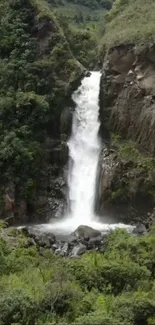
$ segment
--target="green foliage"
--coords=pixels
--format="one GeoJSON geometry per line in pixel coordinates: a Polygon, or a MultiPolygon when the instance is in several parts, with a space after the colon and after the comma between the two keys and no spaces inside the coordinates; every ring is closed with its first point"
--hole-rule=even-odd
{"type": "Polygon", "coordinates": [[[107,10],[109,10],[112,6],[112,4],[113,0],[94,0],[96,1],[88,0],[68,0],[77,4],[78,4],[86,6],[92,9],[95,9],[101,7],[107,10]]]}
{"type": "Polygon", "coordinates": [[[153,227],[149,235],[142,237],[137,237],[130,234],[123,230],[114,230],[106,239],[104,249],[104,253],[90,252],[85,254],[79,259],[72,259],[59,257],[52,254],[50,250],[42,249],[41,255],[34,245],[27,248],[23,247],[18,239],[20,234],[11,233],[17,245],[13,246],[9,241],[6,243],[3,237],[7,238],[7,229],[1,230],[0,251],[0,261],[1,265],[0,276],[0,289],[1,293],[0,300],[0,323],[3,325],[11,325],[15,323],[31,325],[32,324],[67,324],[78,324],[93,325],[105,324],[131,325],[148,324],[152,325],[155,317],[155,245],[154,228],[153,227]]]}
{"type": "Polygon", "coordinates": [[[136,164],[138,169],[142,171],[146,171],[148,173],[155,171],[155,161],[153,157],[149,157],[146,155],[141,154],[137,147],[136,143],[135,143],[132,141],[122,141],[124,142],[120,142],[119,151],[120,158],[125,159],[123,160],[131,161],[136,164]]]}
{"type": "MultiPolygon", "coordinates": [[[[93,10],[98,9],[103,9],[107,10],[111,9],[113,1],[114,0],[68,0],[68,4],[71,3],[79,6],[83,6],[88,7],[88,8],[93,10]]],[[[55,6],[66,5],[66,1],[62,0],[53,0],[55,1],[49,0],[49,4],[50,3],[55,6]]]]}
{"type": "Polygon", "coordinates": [[[154,0],[148,0],[147,2],[144,0],[115,0],[112,9],[108,12],[107,17],[108,22],[106,26],[105,34],[103,37],[101,47],[101,54],[108,50],[110,47],[126,43],[131,44],[135,44],[137,48],[141,48],[141,46],[148,46],[154,43],[155,37],[154,38],[155,32],[154,20],[155,10],[155,5],[154,0]]]}
{"type": "Polygon", "coordinates": [[[112,20],[117,14],[119,14],[120,11],[123,10],[126,5],[128,5],[129,1],[130,0],[115,0],[113,4],[112,9],[107,13],[108,21],[112,20]]]}
{"type": "Polygon", "coordinates": [[[112,201],[116,202],[124,202],[129,200],[134,199],[134,196],[137,192],[143,199],[143,195],[148,197],[153,204],[155,197],[155,188],[154,184],[155,174],[155,160],[153,157],[149,157],[140,151],[135,142],[131,141],[122,141],[121,137],[113,134],[112,137],[112,141],[113,145],[117,148],[118,161],[120,162],[121,170],[119,170],[119,174],[121,177],[118,182],[115,179],[112,189],[111,197],[112,201]],[[137,190],[134,192],[135,188],[137,190]]]}
{"type": "MultiPolygon", "coordinates": [[[[1,172],[0,179],[1,187],[0,196],[2,201],[5,188],[10,181],[14,184],[16,198],[23,198],[32,203],[38,187],[41,176],[42,167],[44,163],[44,143],[49,133],[55,137],[60,137],[59,124],[59,120],[64,103],[71,89],[72,82],[78,79],[82,72],[82,67],[74,58],[64,35],[47,3],[43,0],[9,0],[6,2],[2,0],[0,7],[0,32],[1,36],[0,43],[0,162],[1,172]],[[42,20],[46,26],[43,37],[41,30],[45,28],[42,26],[42,20]]],[[[1,204],[3,209],[3,202],[1,204]]]]}
{"type": "Polygon", "coordinates": [[[58,20],[60,25],[64,31],[64,33],[68,42],[70,46],[70,48],[73,54],[79,62],[83,64],[86,68],[93,68],[95,64],[97,61],[95,49],[96,45],[97,47],[97,43],[95,37],[95,36],[90,30],[86,30],[78,28],[76,28],[70,24],[68,22],[68,18],[66,15],[59,12],[56,12],[57,20],[58,20]]]}

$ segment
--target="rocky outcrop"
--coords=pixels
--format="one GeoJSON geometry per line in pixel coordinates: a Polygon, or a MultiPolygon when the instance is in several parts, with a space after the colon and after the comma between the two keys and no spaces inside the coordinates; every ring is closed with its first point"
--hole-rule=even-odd
{"type": "Polygon", "coordinates": [[[113,48],[109,53],[107,60],[104,65],[101,81],[101,91],[100,95],[101,109],[100,114],[103,127],[122,136],[123,139],[129,139],[135,141],[140,145],[142,149],[154,155],[155,153],[155,144],[154,140],[155,134],[155,113],[154,115],[155,107],[155,62],[154,58],[155,54],[155,46],[148,49],[137,55],[135,46],[120,45],[120,46],[113,48]]]}
{"type": "Polygon", "coordinates": [[[104,64],[101,80],[100,101],[100,109],[101,127],[100,134],[108,148],[101,152],[100,167],[100,178],[98,190],[98,211],[102,214],[106,215],[114,220],[126,222],[136,222],[143,220],[148,228],[151,221],[149,217],[154,207],[155,203],[154,195],[155,191],[154,181],[155,179],[155,162],[154,158],[155,152],[155,144],[154,140],[155,136],[155,69],[155,47],[153,46],[138,53],[134,44],[130,45],[121,45],[111,49],[104,64]]]}
{"type": "Polygon", "coordinates": [[[40,226],[27,227],[17,230],[19,233],[23,233],[26,237],[28,241],[25,241],[25,245],[36,245],[40,251],[42,247],[51,249],[56,255],[73,257],[75,258],[80,256],[86,252],[94,249],[103,252],[106,240],[106,237],[110,231],[110,230],[105,234],[101,234],[99,231],[87,226],[82,225],[77,228],[73,234],[61,236],[59,235],[55,235],[49,231],[40,226]]]}
{"type": "MultiPolygon", "coordinates": [[[[7,224],[1,223],[1,230],[0,228],[1,239],[8,243],[9,247],[13,250],[18,247],[27,248],[35,246],[41,256],[44,249],[48,249],[50,252],[60,256],[74,258],[78,258],[86,252],[97,251],[104,253],[106,249],[108,241],[109,236],[113,230],[107,230],[97,235],[97,230],[90,227],[92,236],[96,233],[95,237],[86,238],[82,238],[78,236],[74,236],[73,234],[60,236],[60,235],[52,233],[52,231],[47,227],[37,225],[35,226],[29,226],[14,228],[16,227],[11,227],[7,228],[7,224]]],[[[136,235],[140,236],[145,235],[148,233],[145,226],[139,223],[136,228],[130,229],[130,231],[134,236],[136,235]]],[[[86,226],[80,226],[82,230],[86,227],[88,229],[86,226]]]]}
{"type": "Polygon", "coordinates": [[[101,235],[100,231],[97,230],[85,225],[82,225],[80,226],[74,231],[73,236],[74,234],[77,238],[86,239],[84,240],[89,240],[93,238],[95,238],[101,236],[101,235]]]}
{"type": "Polygon", "coordinates": [[[122,145],[115,144],[109,150],[103,149],[100,159],[100,172],[97,190],[97,211],[104,219],[106,223],[114,222],[121,222],[129,224],[134,224],[141,223],[145,224],[148,229],[153,221],[152,213],[154,206],[154,192],[155,194],[154,178],[155,168],[153,172],[151,165],[149,168],[149,160],[147,168],[145,165],[142,157],[138,158],[141,160],[140,164],[130,152],[127,146],[128,155],[126,156],[122,154],[122,145]]]}

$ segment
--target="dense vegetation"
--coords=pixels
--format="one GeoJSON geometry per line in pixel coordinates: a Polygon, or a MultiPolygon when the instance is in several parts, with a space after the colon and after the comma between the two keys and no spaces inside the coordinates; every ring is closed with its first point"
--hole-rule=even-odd
{"type": "Polygon", "coordinates": [[[145,44],[152,44],[155,40],[155,27],[154,22],[155,8],[155,4],[154,0],[148,0],[147,2],[144,0],[115,0],[112,9],[108,12],[107,17],[108,22],[106,26],[106,31],[102,41],[102,45],[104,50],[112,46],[117,45],[124,43],[136,44],[138,46],[145,46],[145,44]]]}
{"type": "MultiPolygon", "coordinates": [[[[3,195],[7,186],[12,181],[14,185],[16,200],[20,197],[32,202],[40,185],[40,178],[45,170],[45,159],[44,144],[47,137],[61,139],[60,120],[62,110],[69,97],[71,91],[83,71],[82,63],[85,67],[92,68],[97,62],[96,48],[98,40],[94,33],[97,29],[91,25],[96,20],[94,10],[111,9],[112,0],[80,0],[68,1],[77,6],[85,6],[92,11],[81,13],[81,7],[77,12],[72,22],[72,15],[63,0],[48,1],[49,5],[43,0],[1,0],[0,7],[0,158],[1,173],[0,178],[0,212],[3,211],[3,195]],[[51,9],[51,5],[55,6],[54,15],[51,9]],[[77,26],[72,27],[75,21],[77,26]],[[67,14],[61,14],[67,10],[67,14]]],[[[129,234],[123,230],[116,230],[106,237],[104,241],[103,254],[96,251],[88,252],[78,259],[60,257],[53,254],[50,249],[40,248],[27,238],[19,230],[0,228],[0,325],[119,325],[155,325],[155,232],[154,228],[145,236],[139,237],[129,234]]],[[[154,42],[155,29],[154,24],[155,4],[153,0],[115,0],[113,7],[107,15],[107,25],[103,41],[103,48],[107,50],[111,46],[124,42],[149,43],[154,42]]],[[[141,188],[148,191],[154,201],[155,197],[154,183],[148,183],[150,172],[155,171],[155,164],[154,159],[142,156],[134,143],[121,141],[114,139],[118,157],[124,160],[126,165],[130,162],[127,172],[122,180],[122,187],[113,189],[112,196],[113,201],[124,198],[128,199],[131,172],[143,178],[146,187],[141,188]]]]}
{"type": "Polygon", "coordinates": [[[13,230],[7,231],[7,243],[5,242],[6,230],[1,230],[2,236],[0,240],[0,261],[1,265],[0,272],[0,287],[1,291],[0,300],[0,325],[24,324],[31,325],[75,324],[94,325],[155,325],[155,241],[154,228],[149,235],[141,237],[134,236],[129,234],[123,230],[117,230],[111,233],[105,240],[103,253],[93,252],[86,253],[79,259],[72,259],[55,256],[47,249],[43,249],[39,250],[22,235],[13,230]]]}
{"type": "MultiPolygon", "coordinates": [[[[43,148],[45,139],[48,135],[60,138],[60,127],[59,119],[64,104],[64,100],[68,95],[72,87],[72,83],[78,79],[82,72],[82,68],[72,55],[70,48],[62,31],[55,20],[54,16],[47,5],[45,1],[30,0],[10,0],[6,2],[3,0],[0,5],[0,32],[1,36],[0,45],[0,117],[1,121],[0,126],[0,155],[1,173],[0,177],[1,191],[0,196],[2,201],[4,189],[10,182],[14,183],[15,192],[22,197],[32,201],[35,195],[39,180],[44,153],[43,148]]],[[[3,201],[1,206],[3,209],[3,201]]]]}
{"type": "Polygon", "coordinates": [[[68,0],[73,3],[78,4],[85,6],[86,6],[92,9],[103,8],[107,10],[109,10],[112,6],[112,4],[113,0],[68,0]]]}
{"type": "MultiPolygon", "coordinates": [[[[21,199],[26,200],[27,204],[32,206],[33,211],[33,202],[36,197],[40,184],[40,180],[45,172],[45,142],[48,136],[59,139],[61,139],[60,118],[64,105],[67,101],[71,92],[82,74],[84,69],[82,65],[87,68],[93,68],[97,63],[98,59],[96,55],[97,39],[95,35],[95,27],[93,28],[91,24],[93,11],[91,7],[91,2],[87,4],[91,11],[89,16],[83,16],[81,8],[76,13],[76,26],[73,26],[72,15],[68,14],[70,10],[67,5],[49,1],[49,5],[45,0],[10,0],[6,2],[2,0],[0,6],[0,32],[1,36],[0,45],[0,116],[1,120],[0,127],[0,161],[1,169],[0,182],[1,186],[0,193],[0,214],[3,215],[5,202],[4,197],[7,188],[12,188],[14,193],[15,200],[18,206],[21,199]],[[64,7],[64,13],[58,9],[64,7]],[[85,28],[89,22],[91,28],[85,28]]],[[[103,1],[106,4],[110,1],[103,1]]],[[[80,8],[80,3],[76,3],[80,8]]]]}
{"type": "MultiPolygon", "coordinates": [[[[91,9],[92,9],[105,8],[103,9],[109,10],[112,6],[113,0],[68,0],[68,2],[78,5],[80,5],[85,6],[91,9]]],[[[55,6],[59,6],[61,5],[65,6],[66,5],[66,1],[64,0],[48,0],[48,2],[55,6]]]]}
{"type": "Polygon", "coordinates": [[[56,12],[56,16],[59,23],[64,32],[66,38],[70,46],[70,48],[73,54],[79,62],[83,64],[86,68],[90,69],[94,67],[97,62],[96,51],[97,42],[95,36],[95,34],[88,30],[73,26],[72,25],[72,24],[68,22],[68,17],[60,12],[56,12]]]}
{"type": "Polygon", "coordinates": [[[113,190],[111,194],[112,200],[118,204],[119,200],[122,202],[132,200],[133,204],[137,194],[136,192],[138,188],[138,195],[139,201],[143,201],[143,199],[147,197],[147,201],[149,202],[150,206],[154,206],[155,202],[155,188],[154,184],[155,166],[155,161],[154,157],[151,157],[145,154],[145,155],[140,152],[138,147],[136,143],[132,141],[123,141],[120,136],[112,134],[112,142],[117,151],[117,158],[121,165],[121,175],[118,171],[118,180],[114,179],[113,185],[112,186],[113,190]]]}

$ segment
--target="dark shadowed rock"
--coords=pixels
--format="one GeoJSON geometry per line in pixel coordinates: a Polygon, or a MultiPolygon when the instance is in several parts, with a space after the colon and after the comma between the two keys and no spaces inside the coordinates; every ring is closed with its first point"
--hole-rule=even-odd
{"type": "Polygon", "coordinates": [[[87,249],[85,245],[81,244],[77,245],[79,246],[75,246],[71,252],[71,257],[76,257],[81,255],[86,252],[87,249]]]}
{"type": "Polygon", "coordinates": [[[68,254],[69,248],[69,244],[67,243],[65,243],[61,250],[61,252],[63,256],[67,256],[68,254]]]}
{"type": "Polygon", "coordinates": [[[133,231],[134,234],[139,235],[146,235],[147,234],[147,230],[145,226],[145,225],[142,224],[138,224],[133,231]]]}
{"type": "Polygon", "coordinates": [[[58,246],[59,247],[57,243],[54,243],[51,248],[53,249],[51,250],[55,252],[56,250],[57,248],[58,250],[58,246]]]}
{"type": "Polygon", "coordinates": [[[85,225],[82,225],[78,227],[73,233],[73,235],[77,236],[76,237],[85,239],[89,240],[91,238],[98,237],[96,236],[101,236],[101,235],[100,231],[97,230],[85,225]]]}
{"type": "Polygon", "coordinates": [[[57,255],[60,255],[61,253],[61,247],[58,247],[55,251],[56,256],[57,255]]]}
{"type": "Polygon", "coordinates": [[[37,245],[41,247],[45,247],[48,248],[52,247],[56,240],[55,235],[54,235],[51,233],[46,233],[41,230],[40,227],[24,227],[22,230],[23,233],[28,237],[33,238],[37,245]]]}
{"type": "Polygon", "coordinates": [[[91,248],[92,246],[92,248],[96,246],[101,246],[102,244],[102,237],[100,234],[99,236],[93,237],[89,239],[88,246],[89,247],[91,248]]]}
{"type": "Polygon", "coordinates": [[[71,233],[68,237],[67,235],[66,242],[73,244],[76,244],[77,243],[77,239],[76,235],[72,234],[71,233]]]}
{"type": "Polygon", "coordinates": [[[112,47],[106,57],[107,59],[104,64],[100,87],[100,120],[101,122],[100,133],[103,139],[107,141],[108,152],[112,145],[118,143],[118,148],[116,148],[116,154],[109,153],[109,160],[102,152],[103,162],[101,168],[101,175],[99,178],[99,193],[97,193],[98,203],[99,210],[96,212],[101,215],[107,215],[111,217],[116,217],[119,222],[131,223],[132,222],[137,223],[140,216],[142,224],[146,222],[149,228],[149,221],[147,217],[147,213],[151,213],[154,206],[154,199],[152,193],[154,193],[154,176],[155,172],[153,168],[155,151],[155,121],[154,117],[155,105],[155,68],[154,64],[155,56],[155,46],[147,47],[138,52],[133,44],[121,44],[120,46],[112,47]],[[145,157],[153,161],[152,165],[146,162],[148,174],[139,161],[145,161],[145,157]],[[134,147],[139,153],[139,159],[133,159],[134,147]],[[126,149],[127,155],[123,155],[126,149]],[[132,162],[133,166],[128,165],[132,162]],[[117,141],[120,137],[121,141],[117,141]]]}

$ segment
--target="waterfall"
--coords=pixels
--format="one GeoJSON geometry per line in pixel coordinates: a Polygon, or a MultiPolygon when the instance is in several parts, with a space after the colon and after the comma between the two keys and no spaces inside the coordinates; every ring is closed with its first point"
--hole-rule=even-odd
{"type": "Polygon", "coordinates": [[[56,232],[54,233],[68,234],[75,230],[79,225],[87,225],[102,231],[108,231],[111,229],[128,227],[127,225],[119,224],[104,224],[104,216],[102,222],[94,214],[94,210],[96,183],[97,170],[101,144],[98,135],[100,123],[98,118],[99,112],[99,99],[100,77],[101,76],[100,72],[91,72],[90,76],[84,78],[80,86],[73,94],[72,98],[76,105],[75,110],[73,115],[72,132],[70,139],[68,142],[69,152],[68,190],[68,212],[66,216],[62,216],[61,220],[57,222],[52,221],[48,224],[41,225],[42,229],[56,232]]]}
{"type": "Polygon", "coordinates": [[[68,187],[69,189],[69,212],[73,222],[77,225],[84,223],[89,224],[94,220],[94,206],[96,183],[97,168],[100,150],[100,142],[98,137],[99,125],[100,125],[98,117],[99,113],[99,99],[100,77],[100,72],[92,72],[90,76],[84,78],[80,87],[73,94],[72,98],[76,105],[73,120],[71,137],[68,143],[70,160],[69,165],[68,187]]]}

